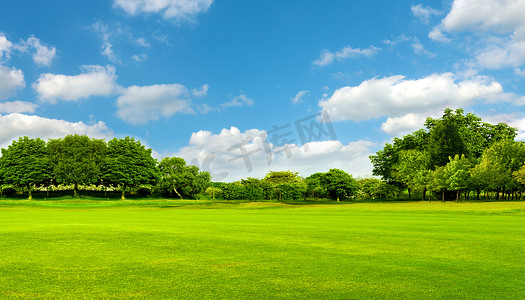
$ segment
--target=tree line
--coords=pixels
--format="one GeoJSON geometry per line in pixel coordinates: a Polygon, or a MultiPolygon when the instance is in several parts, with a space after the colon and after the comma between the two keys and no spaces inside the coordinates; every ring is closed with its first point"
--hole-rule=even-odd
{"type": "Polygon", "coordinates": [[[84,135],[69,135],[61,139],[50,139],[47,143],[39,138],[32,139],[27,137],[21,137],[3,150],[0,159],[0,180],[3,187],[9,186],[27,191],[28,199],[32,199],[32,191],[36,188],[50,190],[54,190],[60,185],[72,185],[73,196],[77,197],[81,187],[96,186],[106,190],[120,190],[122,200],[131,189],[143,188],[164,196],[192,197],[204,191],[210,184],[211,178],[209,173],[200,171],[196,166],[189,165],[181,158],[164,158],[159,163],[151,155],[152,151],[133,138],[112,139],[107,144],[104,140],[90,138],[84,135]]]}
{"type": "Polygon", "coordinates": [[[424,129],[420,129],[386,144],[383,149],[370,157],[373,167],[373,174],[380,177],[388,184],[408,191],[410,199],[416,191],[425,199],[455,200],[474,198],[478,199],[521,199],[522,192],[525,188],[525,144],[514,140],[518,131],[503,122],[495,125],[483,122],[479,117],[471,113],[465,115],[463,109],[445,109],[442,118],[427,118],[424,129]]]}
{"type": "Polygon", "coordinates": [[[0,159],[0,182],[3,189],[12,187],[26,192],[31,200],[33,189],[51,191],[59,189],[61,185],[68,185],[74,196],[78,196],[80,190],[94,187],[97,191],[120,191],[122,200],[131,191],[166,197],[193,198],[200,194],[227,200],[303,200],[307,198],[329,198],[335,200],[400,198],[406,192],[411,199],[417,194],[421,199],[457,200],[464,199],[520,199],[525,188],[525,143],[514,141],[518,131],[503,122],[495,125],[483,122],[478,116],[471,113],[465,114],[462,109],[446,109],[441,118],[427,118],[424,129],[420,129],[388,143],[374,155],[370,156],[374,178],[356,178],[341,169],[331,169],[326,172],[318,172],[304,178],[294,171],[271,171],[262,179],[249,177],[232,183],[211,182],[210,173],[200,171],[198,167],[186,164],[183,158],[173,157],[164,158],[159,162],[153,158],[150,150],[133,138],[113,139],[107,142],[82,135],[69,135],[61,139],[52,139],[46,142],[38,138],[21,137],[3,150],[0,159]]]}

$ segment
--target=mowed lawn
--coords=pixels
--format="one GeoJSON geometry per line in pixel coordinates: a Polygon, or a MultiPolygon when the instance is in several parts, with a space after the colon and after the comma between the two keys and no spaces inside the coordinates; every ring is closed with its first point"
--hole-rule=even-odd
{"type": "Polygon", "coordinates": [[[229,204],[200,201],[89,201],[71,200],[26,202],[28,201],[0,201],[0,298],[250,298],[355,299],[430,298],[525,299],[525,202],[473,203],[442,203],[438,202],[315,204],[242,203],[229,204]]]}

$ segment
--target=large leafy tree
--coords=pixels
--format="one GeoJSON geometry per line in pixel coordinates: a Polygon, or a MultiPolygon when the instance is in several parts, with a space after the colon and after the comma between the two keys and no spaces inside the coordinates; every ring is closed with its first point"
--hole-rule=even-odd
{"type": "Polygon", "coordinates": [[[427,147],[429,134],[423,128],[410,134],[403,136],[403,138],[394,138],[392,144],[387,143],[382,150],[378,151],[375,155],[371,155],[370,159],[374,167],[372,171],[373,175],[380,176],[388,183],[401,185],[403,184],[397,180],[399,179],[395,174],[400,152],[406,150],[412,150],[425,151],[427,147]]]}
{"type": "Polygon", "coordinates": [[[289,171],[271,171],[267,173],[263,180],[274,185],[282,184],[287,183],[299,183],[303,181],[303,177],[300,177],[298,172],[291,171],[287,170],[289,171]]]}
{"type": "Polygon", "coordinates": [[[174,193],[181,199],[185,196],[193,197],[199,193],[203,192],[210,185],[211,179],[209,172],[200,172],[198,167],[191,165],[187,165],[184,159],[176,157],[171,157],[173,158],[166,157],[159,163],[160,177],[158,185],[162,191],[169,194],[174,193]]]}
{"type": "Polygon", "coordinates": [[[517,188],[518,184],[515,175],[513,178],[513,173],[519,170],[522,166],[525,160],[525,146],[522,142],[518,142],[511,140],[502,140],[494,144],[483,152],[480,163],[472,170],[472,175],[475,180],[484,184],[487,190],[497,190],[496,197],[499,197],[499,190],[511,190],[517,188]]]}
{"type": "Polygon", "coordinates": [[[326,189],[322,187],[321,182],[321,177],[325,174],[321,172],[317,172],[305,178],[306,188],[305,198],[310,197],[321,198],[326,196],[326,189]]]}
{"type": "Polygon", "coordinates": [[[331,169],[321,177],[320,181],[322,186],[326,189],[332,199],[337,199],[338,203],[342,197],[343,199],[352,197],[356,193],[358,186],[356,180],[349,174],[342,170],[333,168],[335,169],[331,169]]]}
{"type": "Polygon", "coordinates": [[[159,176],[159,172],[156,161],[151,155],[151,149],[146,149],[144,145],[130,137],[120,139],[114,138],[108,142],[107,150],[104,162],[104,169],[103,180],[111,184],[120,186],[122,193],[121,199],[125,199],[125,193],[128,188],[143,185],[152,185],[156,183],[159,176]]]}
{"type": "Polygon", "coordinates": [[[484,122],[482,122],[481,118],[471,113],[464,114],[464,109],[458,109],[454,110],[447,108],[440,119],[427,118],[425,125],[427,129],[431,131],[435,127],[441,122],[447,120],[457,125],[458,133],[463,141],[469,155],[469,156],[477,158],[481,157],[483,151],[487,149],[495,143],[502,140],[513,140],[517,134],[517,129],[509,126],[505,123],[492,124],[484,122]]]}
{"type": "Polygon", "coordinates": [[[47,145],[48,152],[54,167],[53,171],[55,179],[58,183],[69,184],[74,184],[74,196],[77,198],[80,184],[94,184],[100,181],[101,177],[101,168],[104,161],[104,157],[107,149],[106,143],[102,140],[98,139],[92,139],[85,135],[78,135],[69,135],[61,139],[50,140],[47,145]]]}
{"type": "Polygon", "coordinates": [[[439,166],[445,166],[449,161],[449,157],[454,157],[457,155],[467,154],[467,148],[459,133],[458,125],[450,119],[444,119],[437,123],[431,130],[427,147],[428,155],[429,155],[428,166],[431,170],[439,166]]]}
{"type": "Polygon", "coordinates": [[[398,162],[394,166],[394,175],[398,180],[408,187],[409,194],[409,198],[411,198],[410,191],[423,185],[423,199],[426,189],[425,185],[421,179],[425,176],[427,170],[426,166],[428,159],[428,154],[424,151],[413,149],[409,150],[404,150],[400,151],[399,156],[398,162]]]}
{"type": "MultiPolygon", "coordinates": [[[[445,201],[446,191],[448,187],[444,171],[445,167],[441,166],[442,167],[437,167],[436,169],[429,172],[428,175],[427,189],[431,192],[439,192],[441,200],[441,201],[445,201]]],[[[430,193],[429,195],[429,202],[430,200],[430,193]]]]}
{"type": "Polygon", "coordinates": [[[25,137],[20,137],[19,140],[15,141],[6,149],[2,149],[2,156],[0,159],[0,170],[1,176],[6,183],[27,188],[28,194],[28,199],[32,199],[32,186],[48,182],[51,178],[51,167],[46,150],[46,145],[44,141],[38,138],[32,139],[25,137]]]}
{"type": "Polygon", "coordinates": [[[471,113],[465,114],[462,109],[445,109],[441,118],[427,118],[425,125],[426,129],[418,130],[401,138],[394,138],[392,143],[387,143],[383,149],[370,157],[373,167],[373,175],[380,176],[388,183],[403,186],[395,175],[395,167],[399,160],[399,153],[404,150],[424,150],[428,152],[430,158],[428,168],[433,169],[437,166],[443,166],[447,164],[449,155],[453,157],[457,154],[464,154],[470,158],[480,158],[483,152],[495,143],[502,140],[511,140],[515,138],[517,130],[504,123],[492,124],[482,122],[480,118],[471,113]]]}
{"type": "Polygon", "coordinates": [[[451,190],[456,191],[456,202],[458,202],[462,190],[468,188],[470,181],[470,170],[472,166],[471,162],[463,155],[457,155],[453,158],[450,158],[449,162],[444,168],[444,174],[447,186],[451,190]]]}

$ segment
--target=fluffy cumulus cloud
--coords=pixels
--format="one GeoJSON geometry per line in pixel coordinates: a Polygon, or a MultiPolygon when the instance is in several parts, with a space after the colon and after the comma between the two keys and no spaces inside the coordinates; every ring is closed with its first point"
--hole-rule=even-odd
{"type": "Polygon", "coordinates": [[[192,22],[198,14],[205,12],[209,9],[214,0],[136,0],[114,0],[114,6],[120,8],[130,15],[137,15],[143,13],[154,13],[161,14],[164,19],[169,19],[178,22],[192,22]]]}
{"type": "Polygon", "coordinates": [[[36,92],[40,100],[44,102],[55,103],[60,100],[71,101],[76,101],[93,96],[109,96],[117,89],[115,68],[111,66],[90,65],[81,67],[81,74],[75,75],[49,74],[51,73],[42,74],[33,85],[33,88],[36,92]]]}
{"type": "Polygon", "coordinates": [[[425,114],[419,113],[409,113],[403,116],[399,117],[389,117],[385,122],[381,124],[381,130],[388,134],[394,136],[398,136],[402,135],[407,134],[422,127],[427,117],[439,117],[440,111],[436,111],[430,114],[426,113],[425,114]]]}
{"type": "Polygon", "coordinates": [[[508,98],[513,96],[504,94],[500,83],[479,76],[468,79],[457,80],[455,75],[451,73],[442,74],[434,74],[420,79],[410,80],[400,75],[382,78],[374,78],[363,82],[357,86],[349,86],[338,89],[330,97],[319,102],[319,106],[328,113],[333,121],[350,120],[359,121],[383,117],[390,117],[381,127],[384,131],[392,134],[409,129],[410,125],[418,123],[421,119],[420,115],[430,115],[441,110],[446,107],[467,107],[475,100],[482,99],[494,101],[500,98],[508,98]]]}
{"type": "Polygon", "coordinates": [[[362,140],[350,143],[346,145],[334,140],[318,141],[313,141],[301,146],[297,144],[291,144],[276,146],[270,142],[266,130],[252,129],[241,132],[236,126],[229,129],[224,129],[218,134],[214,134],[208,131],[200,131],[192,134],[188,146],[182,148],[174,155],[184,158],[187,162],[195,164],[212,174],[213,180],[220,181],[233,181],[248,177],[262,178],[269,170],[289,170],[298,171],[303,177],[319,171],[327,171],[331,168],[339,168],[357,176],[365,176],[370,175],[372,169],[368,157],[372,153],[371,149],[375,144],[362,140]]]}
{"type": "Polygon", "coordinates": [[[334,62],[335,60],[340,61],[344,60],[348,58],[354,58],[362,56],[371,57],[377,54],[381,49],[373,46],[364,49],[358,48],[354,48],[347,46],[335,52],[326,49],[321,52],[320,57],[312,62],[312,64],[322,67],[330,64],[334,62]]]}
{"type": "Polygon", "coordinates": [[[113,137],[113,132],[108,128],[104,122],[100,122],[89,125],[82,122],[73,123],[62,120],[52,119],[16,113],[0,116],[0,147],[4,148],[11,144],[13,140],[17,139],[21,136],[27,136],[33,138],[41,138],[45,140],[49,138],[60,138],[70,134],[84,134],[94,138],[103,138],[108,139],[113,137]]]}
{"type": "Polygon", "coordinates": [[[8,40],[5,35],[0,35],[0,62],[4,61],[9,60],[10,56],[13,51],[17,51],[21,53],[30,53],[32,57],[34,62],[39,66],[50,66],[52,62],[56,56],[56,48],[47,45],[39,39],[34,36],[33,35],[26,40],[23,40],[18,43],[14,44],[8,40]]]}
{"type": "Polygon", "coordinates": [[[45,45],[42,41],[32,36],[28,38],[23,47],[27,48],[31,53],[34,62],[39,66],[50,66],[52,62],[56,55],[56,49],[57,48],[45,45]]]}
{"type": "Polygon", "coordinates": [[[450,11],[440,24],[433,29],[429,35],[430,38],[437,40],[445,40],[449,39],[442,32],[454,33],[459,32],[472,32],[479,36],[481,40],[482,47],[475,50],[475,63],[482,67],[495,69],[507,67],[517,67],[522,65],[525,61],[525,19],[523,16],[525,12],[525,0],[505,0],[507,1],[495,0],[455,0],[450,11]]]}
{"type": "Polygon", "coordinates": [[[10,68],[5,66],[0,65],[0,99],[6,98],[12,95],[15,91],[25,87],[25,83],[24,76],[22,71],[14,68],[10,68]]]}
{"type": "Polygon", "coordinates": [[[0,62],[5,61],[3,60],[8,60],[10,57],[11,50],[13,46],[13,43],[8,40],[7,39],[5,35],[2,35],[0,32],[0,62]]]}
{"type": "Polygon", "coordinates": [[[0,113],[8,113],[6,114],[15,113],[34,113],[38,105],[34,103],[22,101],[12,101],[10,102],[6,102],[0,103],[0,113]]]}
{"type": "Polygon", "coordinates": [[[122,94],[117,100],[117,116],[127,123],[135,125],[144,124],[152,120],[157,120],[161,117],[168,118],[177,113],[193,113],[194,111],[192,107],[188,89],[184,86],[179,84],[164,84],[162,85],[140,86],[132,86],[125,89],[122,94]]]}

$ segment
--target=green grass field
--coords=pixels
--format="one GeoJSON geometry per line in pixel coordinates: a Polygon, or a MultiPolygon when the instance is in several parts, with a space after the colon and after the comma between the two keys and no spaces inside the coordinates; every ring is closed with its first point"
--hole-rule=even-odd
{"type": "Polygon", "coordinates": [[[0,298],[191,298],[296,298],[365,299],[418,298],[525,299],[525,202],[473,203],[408,202],[403,203],[287,204],[266,202],[260,203],[224,203],[205,201],[114,201],[70,200],[44,201],[2,200],[0,204],[0,298]]]}

